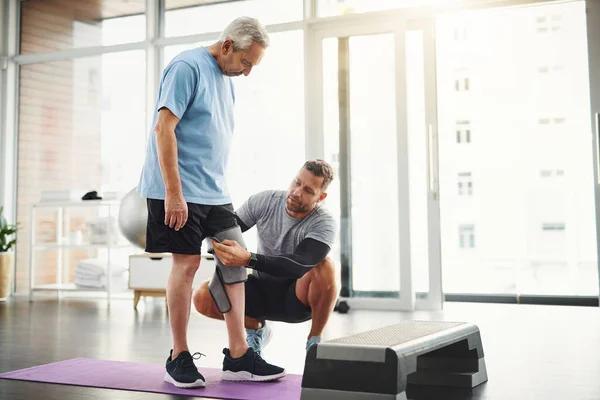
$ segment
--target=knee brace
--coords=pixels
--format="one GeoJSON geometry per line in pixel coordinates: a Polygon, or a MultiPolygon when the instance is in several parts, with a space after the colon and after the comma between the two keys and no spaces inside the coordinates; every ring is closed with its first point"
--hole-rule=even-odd
{"type": "Polygon", "coordinates": [[[242,247],[246,248],[241,229],[238,225],[237,226],[218,232],[207,240],[208,252],[214,255],[216,266],[215,271],[208,285],[209,291],[220,313],[225,313],[229,312],[231,308],[231,304],[224,286],[247,281],[247,271],[245,267],[230,267],[223,265],[221,261],[215,256],[211,238],[221,242],[225,240],[233,240],[239,243],[242,247]]]}

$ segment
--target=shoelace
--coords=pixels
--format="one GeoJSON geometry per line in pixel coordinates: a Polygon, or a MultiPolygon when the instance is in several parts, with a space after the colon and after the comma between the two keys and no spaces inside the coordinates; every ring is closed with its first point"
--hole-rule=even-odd
{"type": "Polygon", "coordinates": [[[254,368],[254,364],[258,362],[259,363],[265,365],[268,363],[263,359],[259,353],[255,352],[254,353],[253,361],[253,366],[254,368]]]}
{"type": "Polygon", "coordinates": [[[255,367],[257,363],[264,364],[262,365],[266,364],[266,361],[261,357],[259,353],[255,352],[253,352],[253,356],[251,368],[251,373],[253,377],[255,374],[255,367]]]}
{"type": "Polygon", "coordinates": [[[202,353],[198,352],[197,352],[192,355],[191,354],[191,358],[183,358],[180,362],[181,367],[184,371],[187,368],[191,367],[196,368],[195,364],[194,364],[193,360],[198,359],[199,359],[203,356],[206,357],[206,355],[202,353]]]}

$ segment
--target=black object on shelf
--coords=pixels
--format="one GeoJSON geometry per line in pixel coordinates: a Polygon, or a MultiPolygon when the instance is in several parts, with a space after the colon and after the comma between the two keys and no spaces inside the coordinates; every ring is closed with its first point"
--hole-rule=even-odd
{"type": "Polygon", "coordinates": [[[89,191],[91,192],[87,192],[82,198],[82,200],[100,200],[103,198],[99,196],[98,195],[97,191],[89,191]]]}

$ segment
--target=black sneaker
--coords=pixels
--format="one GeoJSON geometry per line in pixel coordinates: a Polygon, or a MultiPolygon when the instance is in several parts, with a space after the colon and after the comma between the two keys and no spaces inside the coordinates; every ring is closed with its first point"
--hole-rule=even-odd
{"type": "Polygon", "coordinates": [[[282,368],[269,364],[258,355],[250,346],[247,351],[242,357],[236,358],[232,358],[228,349],[223,349],[224,356],[223,365],[223,369],[221,375],[221,380],[234,381],[269,381],[278,379],[286,376],[287,372],[282,368]]]}
{"type": "Polygon", "coordinates": [[[171,350],[170,355],[166,362],[166,372],[164,380],[180,388],[184,388],[205,387],[205,379],[199,372],[193,361],[194,359],[198,359],[204,354],[195,352],[193,356],[187,351],[183,351],[172,361],[172,354],[173,350],[171,350]]]}

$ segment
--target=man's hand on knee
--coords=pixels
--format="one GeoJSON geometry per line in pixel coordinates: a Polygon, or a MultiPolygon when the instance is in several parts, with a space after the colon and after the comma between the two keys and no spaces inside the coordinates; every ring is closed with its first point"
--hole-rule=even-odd
{"type": "Polygon", "coordinates": [[[250,252],[240,245],[237,241],[231,240],[225,240],[220,243],[218,241],[212,240],[213,248],[215,256],[219,259],[224,266],[233,267],[240,267],[247,266],[251,256],[250,252]]]}
{"type": "Polygon", "coordinates": [[[226,230],[218,232],[213,238],[211,242],[212,246],[211,250],[215,257],[217,267],[208,287],[217,307],[221,313],[226,313],[231,310],[232,304],[227,293],[232,291],[232,288],[226,289],[226,286],[245,282],[247,279],[246,262],[242,256],[248,254],[245,248],[245,245],[240,227],[237,225],[226,230]]]}

